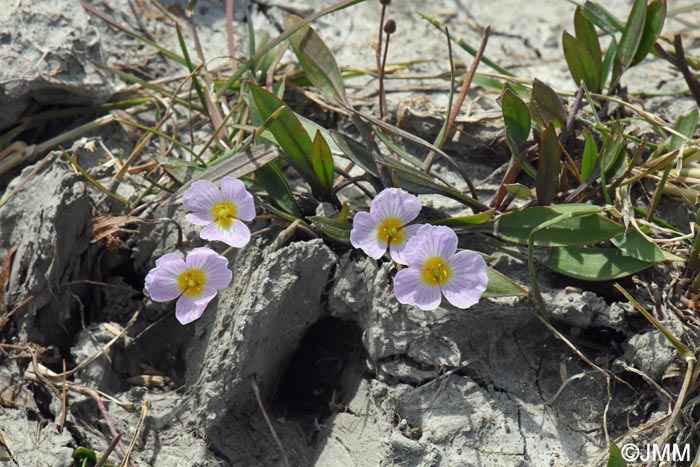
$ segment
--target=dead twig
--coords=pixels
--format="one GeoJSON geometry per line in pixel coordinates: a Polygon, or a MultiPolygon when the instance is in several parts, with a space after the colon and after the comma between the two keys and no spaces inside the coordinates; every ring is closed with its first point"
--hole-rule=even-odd
{"type": "Polygon", "coordinates": [[[260,392],[258,385],[256,381],[255,376],[251,376],[251,384],[258,404],[260,408],[265,420],[269,430],[282,455],[285,467],[290,467],[290,463],[287,454],[281,441],[274,427],[270,418],[265,410],[263,403],[261,399],[260,392]]]}

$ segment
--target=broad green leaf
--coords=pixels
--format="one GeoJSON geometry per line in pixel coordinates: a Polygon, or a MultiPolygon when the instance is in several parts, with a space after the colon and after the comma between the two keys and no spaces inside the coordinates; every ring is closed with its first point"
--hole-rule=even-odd
{"type": "MultiPolygon", "coordinates": [[[[331,102],[339,104],[345,104],[347,100],[343,79],[340,71],[332,53],[314,30],[307,23],[288,38],[301,66],[314,86],[331,102]]],[[[284,14],[284,28],[289,29],[299,24],[303,21],[300,17],[290,14],[284,14]]]]}
{"type": "Polygon", "coordinates": [[[505,187],[507,192],[512,195],[516,198],[521,199],[529,199],[533,198],[533,194],[530,188],[524,185],[517,183],[513,183],[511,184],[506,184],[505,187]]]}
{"type": "Polygon", "coordinates": [[[617,248],[601,248],[570,246],[553,248],[549,257],[543,264],[547,267],[563,275],[577,279],[591,281],[602,281],[615,279],[628,276],[653,266],[653,262],[642,261],[626,255],[617,248]]]}
{"type": "Polygon", "coordinates": [[[302,216],[292,192],[276,160],[255,171],[255,175],[258,182],[267,192],[274,204],[292,216],[300,218],[302,216]]]}
{"type": "Polygon", "coordinates": [[[627,463],[623,457],[620,449],[615,444],[611,442],[609,448],[609,457],[607,467],[627,467],[627,463]]]}
{"type": "Polygon", "coordinates": [[[660,262],[666,259],[663,251],[655,243],[651,242],[638,232],[634,231],[630,231],[625,234],[611,239],[611,242],[624,254],[642,261],[651,262],[660,262]]]}
{"type": "Polygon", "coordinates": [[[490,209],[490,210],[469,216],[452,217],[432,222],[430,223],[434,225],[443,225],[451,227],[456,227],[472,225],[481,225],[486,223],[492,218],[496,211],[495,209],[490,209]]]}
{"type": "Polygon", "coordinates": [[[569,204],[547,207],[532,207],[502,215],[494,223],[494,235],[506,241],[522,244],[527,244],[531,232],[540,225],[551,221],[564,214],[570,213],[576,217],[567,218],[556,224],[536,232],[534,236],[534,246],[543,246],[591,245],[601,241],[608,240],[623,233],[625,228],[620,224],[597,214],[602,212],[602,208],[593,205],[581,204],[569,204]]]}
{"type": "Polygon", "coordinates": [[[635,0],[635,1],[622,33],[618,46],[613,68],[613,74],[611,88],[615,87],[623,73],[631,66],[639,47],[644,29],[646,17],[646,0],[635,0]]]}
{"type": "Polygon", "coordinates": [[[591,132],[586,129],[584,130],[585,136],[585,143],[581,165],[581,178],[583,182],[587,181],[593,172],[598,161],[598,151],[597,144],[591,132]]]}
{"type": "Polygon", "coordinates": [[[350,242],[350,232],[352,229],[352,224],[320,216],[313,216],[308,219],[324,234],[336,241],[349,244],[350,242]]]}
{"type": "Polygon", "coordinates": [[[510,296],[523,297],[527,297],[529,294],[527,290],[513,281],[502,273],[490,267],[487,267],[487,271],[488,283],[487,288],[483,294],[484,297],[506,297],[510,296]]]}
{"type": "MultiPolygon", "coordinates": [[[[680,116],[675,124],[674,129],[691,140],[696,130],[698,122],[698,109],[694,109],[688,114],[680,116]]],[[[679,149],[686,142],[679,136],[673,135],[670,141],[668,150],[671,151],[679,149]]]]}
{"type": "Polygon", "coordinates": [[[658,38],[662,30],[665,21],[667,8],[666,0],[652,0],[646,8],[646,17],[641,39],[631,65],[632,66],[642,61],[651,50],[658,38]]]}
{"type": "Polygon", "coordinates": [[[541,128],[545,128],[550,122],[557,128],[562,128],[566,125],[567,115],[560,97],[554,90],[536,77],[533,82],[533,88],[529,107],[533,119],[539,124],[541,128]]]}
{"type": "Polygon", "coordinates": [[[564,55],[571,75],[578,87],[583,82],[590,92],[599,93],[602,87],[602,64],[598,65],[585,45],[569,33],[564,30],[562,40],[564,55]]]}
{"type": "Polygon", "coordinates": [[[576,8],[574,19],[574,23],[576,39],[588,50],[596,66],[598,75],[602,70],[602,55],[601,48],[597,33],[592,23],[583,13],[582,7],[580,6],[576,8]]]}
{"type": "Polygon", "coordinates": [[[539,159],[537,169],[536,188],[537,202],[542,206],[549,205],[557,192],[559,184],[559,176],[561,169],[561,150],[553,124],[549,123],[544,130],[541,135],[539,159]]]}
{"type": "Polygon", "coordinates": [[[312,142],[311,153],[311,161],[316,178],[329,196],[332,190],[334,173],[334,165],[332,155],[328,144],[323,136],[317,131],[312,142]]]}
{"type": "Polygon", "coordinates": [[[613,35],[617,32],[621,32],[625,25],[621,22],[613,15],[595,1],[587,0],[583,6],[583,15],[587,18],[594,24],[609,35],[613,35]]]}
{"type": "Polygon", "coordinates": [[[251,82],[249,86],[254,103],[255,109],[264,121],[275,112],[279,112],[276,118],[267,124],[276,141],[288,157],[290,162],[300,174],[311,186],[315,194],[319,195],[323,194],[323,188],[316,176],[311,158],[312,148],[312,142],[309,136],[298,119],[288,106],[273,94],[251,82]]]}
{"type": "Polygon", "coordinates": [[[507,141],[513,154],[518,154],[521,148],[525,143],[529,136],[531,124],[531,119],[528,107],[510,88],[505,87],[501,99],[501,104],[506,131],[507,141]]]}

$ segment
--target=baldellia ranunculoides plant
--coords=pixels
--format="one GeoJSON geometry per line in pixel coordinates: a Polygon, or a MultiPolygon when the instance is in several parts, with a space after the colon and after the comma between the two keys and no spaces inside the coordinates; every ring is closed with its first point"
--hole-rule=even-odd
{"type": "MultiPolygon", "coordinates": [[[[193,249],[184,260],[178,255],[174,253],[165,254],[156,261],[156,267],[149,272],[145,280],[145,288],[153,301],[165,302],[177,299],[176,308],[176,318],[183,324],[187,324],[201,317],[210,301],[216,296],[217,292],[231,284],[232,272],[228,267],[228,259],[208,247],[193,249]]],[[[220,190],[211,182],[204,180],[194,182],[183,196],[183,203],[190,212],[185,216],[192,224],[205,226],[200,233],[201,239],[222,241],[232,247],[242,248],[250,241],[250,231],[243,221],[251,221],[255,216],[255,208],[253,198],[241,181],[231,177],[225,177],[222,181],[220,190]]]]}
{"type": "Polygon", "coordinates": [[[417,197],[399,188],[385,188],[371,202],[369,213],[360,212],[354,217],[350,238],[353,246],[362,250],[372,258],[379,259],[389,250],[391,258],[400,265],[409,266],[399,270],[394,279],[394,292],[399,303],[414,305],[423,310],[434,310],[439,306],[443,295],[455,307],[465,309],[477,303],[487,287],[488,281],[485,262],[479,254],[470,250],[457,251],[458,236],[450,227],[442,226],[408,224],[416,219],[421,209],[421,204],[417,197]]]}

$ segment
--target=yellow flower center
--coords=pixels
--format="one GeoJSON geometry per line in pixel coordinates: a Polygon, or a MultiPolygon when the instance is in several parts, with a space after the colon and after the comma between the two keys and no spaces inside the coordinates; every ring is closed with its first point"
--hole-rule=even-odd
{"type": "Polygon", "coordinates": [[[440,257],[432,257],[427,259],[421,271],[422,278],[424,283],[431,286],[435,286],[442,285],[448,282],[452,274],[451,268],[445,259],[440,257]]]}
{"type": "Polygon", "coordinates": [[[403,224],[399,218],[391,217],[382,221],[377,228],[376,233],[379,240],[383,243],[399,244],[403,243],[405,235],[402,228],[403,224]]]}
{"type": "Polygon", "coordinates": [[[190,269],[180,274],[177,280],[177,286],[183,294],[189,297],[196,297],[201,295],[206,284],[206,275],[201,269],[190,269]]]}
{"type": "Polygon", "coordinates": [[[211,210],[211,214],[215,222],[222,228],[228,228],[234,221],[237,213],[237,209],[235,205],[229,201],[221,201],[213,206],[211,210]]]}

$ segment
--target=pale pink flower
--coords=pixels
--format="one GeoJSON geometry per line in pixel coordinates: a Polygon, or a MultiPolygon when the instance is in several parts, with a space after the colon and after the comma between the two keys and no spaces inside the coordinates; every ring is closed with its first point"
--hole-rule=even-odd
{"type": "Polygon", "coordinates": [[[421,204],[417,197],[399,188],[386,188],[379,193],[371,203],[369,212],[360,212],[354,218],[350,238],[352,245],[363,250],[367,255],[375,259],[381,258],[389,247],[391,259],[400,264],[406,264],[404,253],[408,241],[419,229],[421,225],[407,225],[417,217],[421,209],[421,204]]]}
{"type": "Polygon", "coordinates": [[[203,180],[194,182],[183,196],[183,204],[191,212],[186,215],[187,219],[197,225],[207,226],[200,232],[200,238],[208,240],[219,240],[233,247],[241,247],[246,245],[250,239],[250,232],[248,228],[242,221],[251,221],[255,216],[255,209],[252,195],[246,190],[244,185],[240,180],[230,177],[226,177],[221,181],[221,191],[211,181],[203,180]]]}
{"type": "Polygon", "coordinates": [[[394,292],[399,303],[415,305],[424,310],[432,310],[438,307],[443,295],[455,307],[465,309],[477,303],[488,284],[485,262],[479,254],[470,250],[457,251],[457,237],[453,230],[444,226],[423,225],[408,243],[404,253],[409,267],[401,270],[396,275],[394,281],[394,292]]]}
{"type": "Polygon", "coordinates": [[[184,260],[178,255],[173,253],[165,254],[156,261],[156,267],[150,270],[145,280],[145,287],[152,300],[159,302],[171,301],[177,298],[176,309],[176,317],[183,325],[200,318],[209,302],[214,298],[218,291],[228,286],[232,278],[232,273],[228,268],[228,259],[207,248],[194,248],[184,260]]]}

